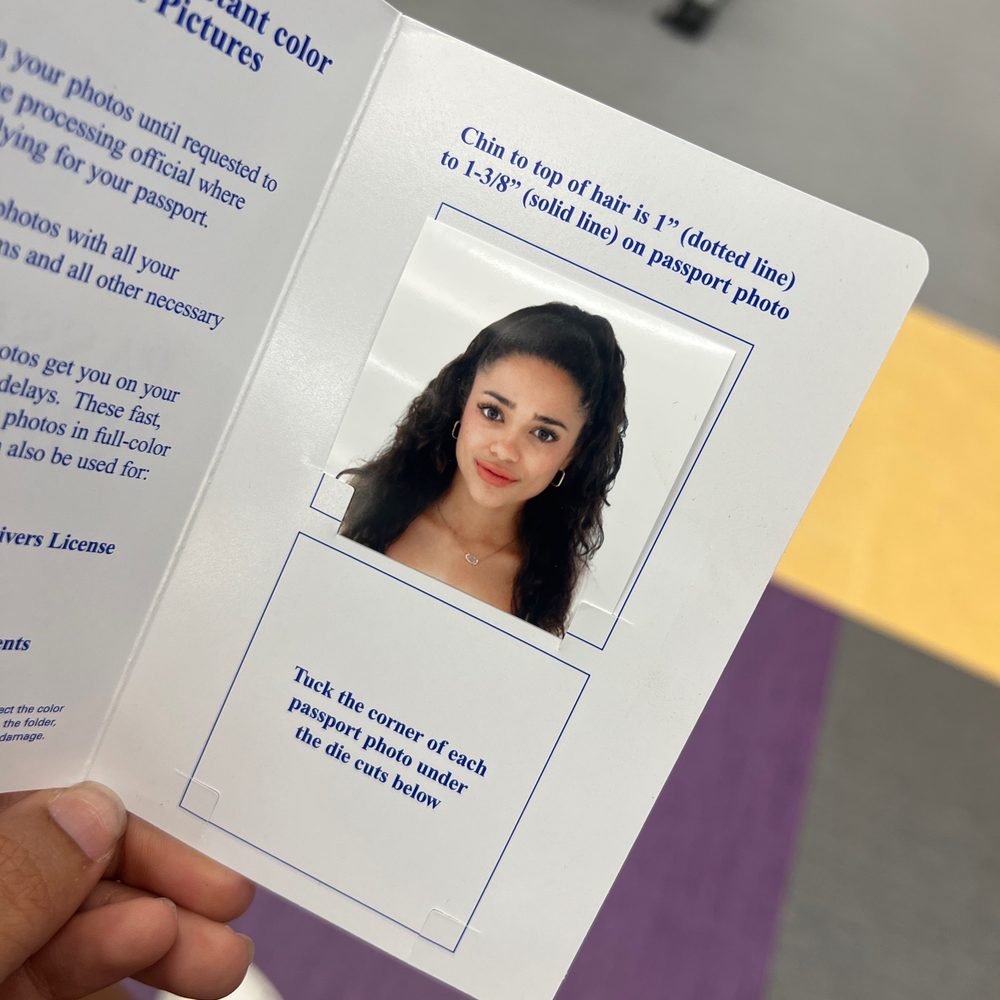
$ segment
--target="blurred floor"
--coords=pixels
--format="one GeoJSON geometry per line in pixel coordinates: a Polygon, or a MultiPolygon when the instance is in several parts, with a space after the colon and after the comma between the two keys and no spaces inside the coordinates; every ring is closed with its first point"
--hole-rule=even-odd
{"type": "Polygon", "coordinates": [[[848,623],[842,629],[804,824],[799,835],[797,860],[784,902],[781,930],[772,960],[770,1000],[917,999],[982,1000],[1000,995],[1000,950],[997,945],[1000,907],[1000,805],[995,789],[1000,766],[1000,689],[867,628],[848,623]]]}
{"type": "MultiPolygon", "coordinates": [[[[995,994],[1000,977],[1000,811],[997,801],[1000,652],[1000,197],[995,179],[1000,157],[1000,79],[993,50],[1000,33],[1000,6],[977,0],[957,7],[923,0],[796,0],[730,0],[706,37],[694,43],[655,26],[658,5],[631,0],[398,0],[406,13],[737,161],[920,238],[931,255],[931,274],[919,301],[806,517],[560,992],[560,1000],[624,996],[632,1000],[940,1000],[975,1000],[995,994]]],[[[258,939],[258,961],[290,1000],[436,998],[455,994],[265,893],[241,925],[258,939]]]]}

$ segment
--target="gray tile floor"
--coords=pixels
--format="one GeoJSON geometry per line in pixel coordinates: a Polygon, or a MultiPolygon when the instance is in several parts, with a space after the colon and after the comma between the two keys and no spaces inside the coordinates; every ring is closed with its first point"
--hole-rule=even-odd
{"type": "Polygon", "coordinates": [[[923,0],[731,0],[721,10],[710,33],[694,43],[657,27],[654,15],[666,5],[643,0],[397,0],[407,14],[732,159],[921,239],[929,251],[932,269],[920,301],[927,307],[1000,338],[1000,75],[995,49],[1000,36],[1000,5],[982,0],[953,4],[923,0]]]}
{"type": "Polygon", "coordinates": [[[996,794],[996,776],[1000,770],[1000,689],[861,626],[847,623],[842,631],[794,870],[786,892],[782,924],[772,963],[768,1000],[982,1000],[1000,996],[1000,893],[1000,802],[996,794]]]}

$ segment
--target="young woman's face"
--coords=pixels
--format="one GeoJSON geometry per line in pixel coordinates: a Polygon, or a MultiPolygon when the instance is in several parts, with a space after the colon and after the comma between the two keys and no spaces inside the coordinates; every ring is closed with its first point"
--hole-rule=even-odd
{"type": "Polygon", "coordinates": [[[462,415],[456,450],[458,470],[472,498],[484,506],[495,508],[522,504],[545,490],[568,464],[586,420],[578,385],[565,371],[549,362],[533,356],[519,354],[507,356],[478,371],[462,415]]]}

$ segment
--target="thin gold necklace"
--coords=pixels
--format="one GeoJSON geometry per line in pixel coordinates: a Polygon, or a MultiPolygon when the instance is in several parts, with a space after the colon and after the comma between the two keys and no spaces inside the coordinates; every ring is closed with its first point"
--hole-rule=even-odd
{"type": "Polygon", "coordinates": [[[517,536],[512,537],[508,542],[484,556],[479,557],[467,549],[461,538],[448,522],[444,515],[439,502],[435,502],[435,509],[442,523],[463,551],[465,560],[469,565],[474,567],[491,558],[500,552],[510,547],[516,540],[517,536]]]}

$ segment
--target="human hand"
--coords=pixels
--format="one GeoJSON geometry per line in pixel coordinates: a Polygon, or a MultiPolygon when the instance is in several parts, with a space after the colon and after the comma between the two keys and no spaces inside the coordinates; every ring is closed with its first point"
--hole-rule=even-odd
{"type": "Polygon", "coordinates": [[[218,998],[232,992],[241,981],[252,958],[252,942],[223,924],[244,912],[253,897],[252,883],[127,812],[118,798],[103,786],[87,781],[72,788],[0,795],[0,999],[5,1000],[75,1000],[129,976],[155,987],[194,998],[218,998]]]}

